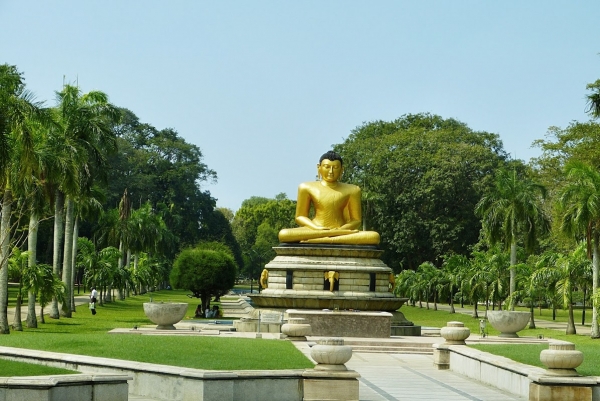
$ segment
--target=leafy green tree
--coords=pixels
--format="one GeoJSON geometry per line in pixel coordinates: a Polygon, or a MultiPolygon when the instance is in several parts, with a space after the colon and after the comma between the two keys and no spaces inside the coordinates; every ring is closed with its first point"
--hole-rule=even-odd
{"type": "Polygon", "coordinates": [[[598,309],[597,300],[600,263],[600,173],[594,168],[587,164],[576,161],[570,161],[565,168],[568,184],[562,189],[559,202],[562,217],[561,222],[561,231],[577,239],[585,239],[587,247],[587,254],[592,260],[592,290],[593,296],[591,334],[591,338],[600,338],[600,332],[598,320],[598,309]]]}
{"type": "Polygon", "coordinates": [[[134,209],[140,208],[144,202],[149,202],[156,213],[160,214],[175,239],[175,243],[164,251],[168,253],[168,258],[173,259],[179,250],[187,246],[193,246],[201,240],[210,240],[206,233],[207,221],[215,211],[216,201],[208,191],[202,191],[201,186],[205,181],[216,181],[216,173],[203,162],[203,155],[199,147],[188,143],[173,129],[158,130],[150,125],[141,123],[133,113],[121,108],[122,119],[113,128],[118,136],[119,151],[110,158],[111,166],[107,202],[109,208],[116,207],[126,187],[134,209]]]}
{"type": "Polygon", "coordinates": [[[264,263],[276,255],[271,248],[279,244],[277,233],[282,229],[296,226],[294,219],[296,206],[295,202],[290,200],[283,194],[279,194],[273,199],[261,197],[254,197],[244,200],[240,209],[236,212],[231,225],[236,241],[244,252],[244,256],[247,261],[244,265],[243,273],[252,279],[262,270],[264,263]]]}
{"type": "Polygon", "coordinates": [[[215,247],[214,243],[210,243],[194,248],[185,249],[181,252],[176,259],[170,275],[170,280],[171,284],[174,288],[185,289],[191,291],[193,296],[201,299],[203,309],[209,308],[211,296],[219,296],[232,288],[235,284],[236,272],[236,265],[231,252],[223,245],[215,247]]]}
{"type": "Polygon", "coordinates": [[[404,269],[416,269],[422,262],[429,261],[440,267],[446,254],[468,254],[470,247],[477,242],[481,224],[473,211],[476,204],[491,185],[491,178],[496,168],[502,165],[506,157],[497,134],[473,131],[465,124],[453,119],[446,119],[430,114],[404,115],[393,122],[376,121],[364,124],[355,129],[343,143],[334,146],[334,150],[341,154],[344,160],[344,180],[360,186],[366,197],[364,201],[366,228],[381,233],[381,247],[386,250],[382,259],[396,271],[404,269]]]}
{"type": "Polygon", "coordinates": [[[497,172],[494,190],[484,196],[476,206],[475,210],[477,215],[483,219],[483,227],[489,241],[493,245],[502,242],[505,248],[510,251],[510,281],[509,294],[513,293],[516,289],[517,242],[519,237],[523,237],[526,250],[532,251],[537,243],[538,234],[549,231],[550,223],[541,203],[546,193],[545,187],[518,174],[516,168],[509,170],[502,169],[497,172]]]}

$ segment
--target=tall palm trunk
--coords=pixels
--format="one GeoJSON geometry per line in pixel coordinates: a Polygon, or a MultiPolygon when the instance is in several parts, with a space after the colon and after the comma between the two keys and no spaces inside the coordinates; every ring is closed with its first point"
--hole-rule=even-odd
{"type": "MultiPolygon", "coordinates": [[[[29,250],[28,263],[29,267],[32,268],[37,264],[37,249],[38,227],[39,220],[36,212],[32,210],[30,217],[28,241],[28,252],[29,250]]],[[[37,328],[37,320],[35,308],[36,298],[35,290],[30,289],[28,292],[28,309],[26,325],[27,328],[37,328]]]]}
{"type": "MultiPolygon", "coordinates": [[[[509,294],[511,295],[515,292],[516,288],[516,274],[517,254],[517,245],[516,241],[511,242],[510,257],[510,273],[509,294]]],[[[512,302],[511,310],[515,310],[515,302],[512,302]]]]}
{"type": "Polygon", "coordinates": [[[76,312],[76,307],[74,297],[74,284],[76,273],[76,260],[77,252],[78,228],[79,216],[78,213],[75,217],[73,232],[72,251],[71,271],[70,292],[70,306],[72,312],[76,312]]]}
{"type": "Polygon", "coordinates": [[[568,309],[568,321],[567,325],[566,332],[567,335],[572,334],[576,334],[576,330],[574,322],[574,314],[573,309],[572,294],[570,290],[569,292],[568,309]]]}
{"type": "Polygon", "coordinates": [[[597,303],[598,285],[599,274],[600,260],[600,254],[599,245],[600,233],[595,229],[593,236],[593,242],[592,246],[593,250],[592,267],[593,278],[592,283],[592,300],[593,298],[592,308],[591,338],[600,338],[600,332],[598,320],[598,307],[597,303]]]}
{"type": "MultiPolygon", "coordinates": [[[[53,243],[53,272],[57,277],[61,277],[60,265],[61,259],[61,248],[63,237],[64,225],[63,227],[64,211],[64,194],[59,190],[56,191],[55,208],[55,213],[53,243]]],[[[58,302],[55,296],[53,297],[50,310],[49,317],[56,319],[60,317],[58,306],[58,302]]]]}
{"type": "Polygon", "coordinates": [[[65,299],[60,312],[61,316],[70,318],[72,315],[70,302],[71,294],[72,261],[73,241],[74,219],[74,204],[72,198],[68,196],[66,201],[67,205],[66,209],[65,228],[64,255],[63,259],[62,280],[66,288],[65,295],[65,299]]]}
{"type": "Polygon", "coordinates": [[[533,302],[530,302],[530,318],[529,329],[534,329],[536,328],[534,314],[534,306],[533,302]]]}
{"type": "Polygon", "coordinates": [[[10,234],[10,221],[12,205],[12,189],[6,188],[4,194],[2,204],[2,212],[0,224],[0,334],[8,334],[10,333],[7,314],[8,302],[8,266],[10,234]]]}
{"type": "Polygon", "coordinates": [[[22,282],[20,282],[18,287],[18,291],[16,299],[14,316],[13,317],[13,322],[12,326],[14,331],[23,331],[21,319],[22,296],[22,282]]]}

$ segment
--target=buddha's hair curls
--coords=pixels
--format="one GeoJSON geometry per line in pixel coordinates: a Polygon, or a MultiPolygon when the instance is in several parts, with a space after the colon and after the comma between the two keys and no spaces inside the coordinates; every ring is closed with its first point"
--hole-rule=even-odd
{"type": "Polygon", "coordinates": [[[343,161],[340,155],[333,151],[328,151],[320,157],[319,161],[319,165],[323,160],[327,159],[331,161],[339,160],[341,165],[343,165],[343,161]]]}

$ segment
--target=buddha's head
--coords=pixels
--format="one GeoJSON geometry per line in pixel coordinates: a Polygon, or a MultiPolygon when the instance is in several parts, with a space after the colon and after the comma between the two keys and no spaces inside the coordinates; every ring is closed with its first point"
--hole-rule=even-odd
{"type": "Polygon", "coordinates": [[[317,166],[318,172],[318,176],[325,181],[330,183],[337,182],[341,176],[343,171],[343,164],[342,159],[340,155],[332,151],[329,151],[320,157],[319,163],[317,166]]]}

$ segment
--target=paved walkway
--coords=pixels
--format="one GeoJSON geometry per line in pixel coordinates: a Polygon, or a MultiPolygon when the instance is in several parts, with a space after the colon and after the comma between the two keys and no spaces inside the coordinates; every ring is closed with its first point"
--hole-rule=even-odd
{"type": "MultiPolygon", "coordinates": [[[[372,353],[354,352],[351,359],[346,365],[349,369],[357,371],[361,376],[359,380],[359,401],[391,401],[400,400],[405,401],[422,400],[435,401],[439,400],[450,401],[499,401],[526,400],[513,395],[465,377],[448,370],[438,370],[434,367],[432,355],[395,353],[372,353]]],[[[307,342],[299,342],[294,344],[306,355],[310,358],[310,348],[307,342]]],[[[416,342],[432,342],[431,338],[422,337],[417,341],[412,337],[407,341],[416,342]]]]}

